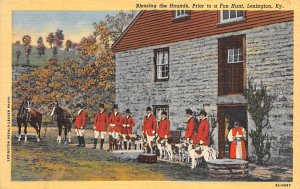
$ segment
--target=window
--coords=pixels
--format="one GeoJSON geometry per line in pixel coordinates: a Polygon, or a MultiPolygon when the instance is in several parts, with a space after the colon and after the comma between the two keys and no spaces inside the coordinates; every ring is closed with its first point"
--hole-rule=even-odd
{"type": "Polygon", "coordinates": [[[157,122],[157,126],[158,125],[161,119],[161,115],[162,111],[166,111],[167,112],[167,116],[169,119],[169,109],[168,105],[153,105],[154,114],[156,118],[157,122]]]}
{"type": "Polygon", "coordinates": [[[168,80],[169,78],[169,48],[164,48],[162,49],[158,49],[154,50],[154,54],[155,70],[155,81],[159,81],[168,80]]]}
{"type": "Polygon", "coordinates": [[[174,16],[175,20],[176,18],[180,18],[189,16],[189,11],[187,10],[176,10],[174,14],[176,14],[174,16]]]}
{"type": "Polygon", "coordinates": [[[243,59],[242,53],[243,55],[242,48],[231,48],[233,49],[228,49],[228,63],[241,63],[243,59]]]}
{"type": "Polygon", "coordinates": [[[220,11],[220,21],[221,23],[225,23],[239,21],[244,19],[244,12],[240,10],[222,10],[224,11],[220,11]]]}

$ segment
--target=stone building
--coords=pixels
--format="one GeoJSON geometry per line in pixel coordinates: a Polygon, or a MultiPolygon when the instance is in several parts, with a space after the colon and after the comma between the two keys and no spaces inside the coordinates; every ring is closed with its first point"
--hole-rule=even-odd
{"type": "MultiPolygon", "coordinates": [[[[185,109],[190,108],[194,111],[204,108],[210,116],[215,115],[218,121],[217,127],[214,131],[214,147],[218,149],[221,158],[226,158],[228,154],[228,143],[225,139],[228,127],[232,127],[233,120],[239,120],[248,132],[256,126],[247,110],[247,103],[244,96],[247,85],[248,79],[259,85],[262,81],[267,87],[268,93],[277,95],[270,116],[270,127],[268,132],[272,139],[272,146],[271,151],[272,161],[284,163],[292,166],[293,91],[293,11],[184,11],[141,11],[113,46],[116,56],[116,100],[121,110],[130,108],[137,123],[137,128],[141,127],[147,105],[153,107],[154,113],[158,115],[161,110],[168,110],[172,131],[186,124],[185,109]]],[[[251,160],[254,153],[251,137],[247,139],[248,156],[251,160]]]]}

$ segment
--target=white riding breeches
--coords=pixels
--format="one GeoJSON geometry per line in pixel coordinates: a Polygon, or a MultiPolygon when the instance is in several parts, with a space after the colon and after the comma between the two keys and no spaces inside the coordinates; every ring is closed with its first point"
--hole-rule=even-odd
{"type": "Polygon", "coordinates": [[[100,134],[100,138],[102,139],[106,138],[105,137],[106,132],[100,131],[96,131],[95,129],[94,134],[94,138],[98,138],[100,134]]]}
{"type": "Polygon", "coordinates": [[[76,127],[75,131],[77,136],[84,136],[84,129],[77,129],[76,127]]]}

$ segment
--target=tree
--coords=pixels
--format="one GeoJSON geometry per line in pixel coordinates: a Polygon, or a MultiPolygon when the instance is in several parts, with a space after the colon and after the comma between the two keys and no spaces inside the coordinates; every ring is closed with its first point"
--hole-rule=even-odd
{"type": "Polygon", "coordinates": [[[63,42],[64,38],[63,30],[57,29],[57,31],[55,33],[55,38],[54,43],[56,47],[62,47],[63,42]]]}
{"type": "Polygon", "coordinates": [[[31,47],[32,49],[31,44],[31,36],[27,35],[24,35],[22,39],[22,41],[24,46],[24,50],[26,57],[26,64],[28,65],[30,64],[30,60],[29,57],[31,53],[31,47]]]}
{"type": "Polygon", "coordinates": [[[51,49],[53,49],[52,54],[53,52],[53,57],[55,58],[57,54],[57,46],[55,46],[51,49]]]}
{"type": "Polygon", "coordinates": [[[271,142],[267,133],[267,130],[270,125],[269,120],[269,113],[273,107],[272,104],[275,99],[275,95],[268,95],[266,88],[261,81],[260,87],[258,90],[251,80],[248,80],[248,88],[245,95],[247,99],[248,105],[248,111],[255,123],[255,129],[251,129],[249,135],[252,139],[253,144],[255,149],[257,159],[256,160],[256,164],[260,165],[269,160],[271,156],[270,150],[271,146],[271,142]]]}
{"type": "Polygon", "coordinates": [[[20,54],[21,56],[21,51],[18,49],[16,52],[17,64],[19,64],[20,54]]]}
{"type": "Polygon", "coordinates": [[[37,41],[37,46],[38,44],[37,48],[39,56],[40,58],[41,56],[41,55],[45,54],[45,50],[46,48],[43,41],[42,37],[39,37],[37,41]]]}
{"type": "Polygon", "coordinates": [[[129,13],[123,12],[125,11],[120,11],[119,13],[114,16],[108,15],[106,17],[106,21],[110,34],[111,39],[113,42],[117,40],[119,37],[125,30],[134,18],[136,15],[137,11],[132,11],[129,13]]]}
{"type": "Polygon", "coordinates": [[[19,40],[18,39],[15,43],[16,45],[20,45],[21,44],[19,40]]]}
{"type": "Polygon", "coordinates": [[[73,42],[71,40],[67,40],[65,44],[66,47],[65,48],[66,51],[69,51],[73,46],[73,42]]]}
{"type": "Polygon", "coordinates": [[[54,33],[52,32],[50,33],[49,33],[46,39],[47,43],[49,44],[51,49],[52,49],[53,44],[55,39],[54,33]]]}

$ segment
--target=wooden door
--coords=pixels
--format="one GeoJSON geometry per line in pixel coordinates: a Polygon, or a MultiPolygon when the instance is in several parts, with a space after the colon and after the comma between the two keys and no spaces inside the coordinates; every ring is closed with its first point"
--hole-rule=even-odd
{"type": "MultiPolygon", "coordinates": [[[[247,119],[247,115],[246,106],[244,105],[235,106],[233,105],[220,105],[222,106],[218,106],[218,140],[219,158],[229,158],[229,154],[230,144],[227,138],[228,133],[233,126],[234,121],[239,121],[241,125],[241,126],[245,128],[246,132],[248,132],[247,119]]],[[[247,142],[248,140],[246,138],[246,149],[247,147],[247,142]]]]}
{"type": "Polygon", "coordinates": [[[241,94],[244,92],[245,84],[244,75],[245,77],[245,47],[244,43],[245,37],[243,34],[238,36],[233,36],[219,39],[218,44],[218,81],[219,95],[237,94],[241,94]]]}

